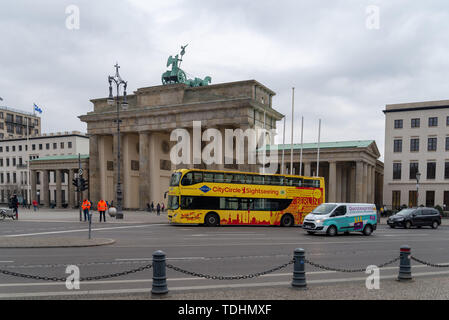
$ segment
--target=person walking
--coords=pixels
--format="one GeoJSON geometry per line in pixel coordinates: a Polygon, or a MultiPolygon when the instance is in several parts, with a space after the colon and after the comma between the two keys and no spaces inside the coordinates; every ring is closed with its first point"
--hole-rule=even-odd
{"type": "Polygon", "coordinates": [[[164,212],[165,208],[164,202],[163,204],[162,202],[161,211],[164,212]]]}
{"type": "Polygon", "coordinates": [[[100,215],[100,219],[99,222],[101,222],[103,216],[103,221],[106,222],[105,217],[105,211],[106,211],[108,207],[105,201],[101,199],[98,203],[97,205],[97,209],[100,215]]]}
{"type": "Polygon", "coordinates": [[[16,216],[16,221],[18,218],[18,212],[19,202],[16,194],[14,194],[12,198],[12,204],[13,212],[15,212],[16,216]]]}
{"type": "Polygon", "coordinates": [[[35,212],[37,210],[38,206],[38,204],[36,200],[34,199],[32,202],[32,204],[35,212]]]}
{"type": "Polygon", "coordinates": [[[88,221],[90,218],[89,213],[90,207],[91,209],[91,204],[89,200],[85,199],[84,199],[82,204],[82,208],[84,215],[84,221],[88,221]]]}
{"type": "Polygon", "coordinates": [[[160,213],[161,207],[159,203],[158,202],[156,209],[157,207],[157,214],[159,217],[160,213]]]}
{"type": "Polygon", "coordinates": [[[154,204],[152,200],[151,205],[151,212],[154,212],[154,204]]]}

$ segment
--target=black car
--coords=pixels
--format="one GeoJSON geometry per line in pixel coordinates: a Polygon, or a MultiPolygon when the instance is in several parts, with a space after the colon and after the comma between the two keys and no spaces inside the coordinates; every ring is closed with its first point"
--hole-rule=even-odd
{"type": "Polygon", "coordinates": [[[392,228],[399,227],[403,227],[407,229],[413,226],[419,227],[424,226],[430,226],[435,230],[441,223],[441,216],[438,210],[433,208],[421,207],[419,208],[410,208],[404,209],[400,211],[394,215],[390,216],[387,221],[388,225],[392,228]]]}

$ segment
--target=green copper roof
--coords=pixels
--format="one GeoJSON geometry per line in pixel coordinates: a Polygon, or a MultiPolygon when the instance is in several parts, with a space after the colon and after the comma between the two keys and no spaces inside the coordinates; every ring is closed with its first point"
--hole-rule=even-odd
{"type": "MultiPolygon", "coordinates": [[[[78,155],[60,155],[58,156],[53,156],[43,157],[36,159],[30,160],[33,161],[40,161],[59,160],[76,160],[78,159],[78,155]]],[[[89,155],[80,155],[80,158],[83,159],[88,159],[89,157],[89,155]]]]}
{"type": "MultiPolygon", "coordinates": [[[[373,140],[357,140],[355,141],[348,141],[326,142],[320,142],[319,149],[334,148],[365,148],[375,141],[373,140]]],[[[303,143],[303,149],[318,149],[318,143],[303,143]]],[[[291,150],[291,145],[289,144],[278,144],[278,150],[291,150]]],[[[294,150],[298,150],[301,148],[301,144],[294,144],[293,147],[294,150]]]]}

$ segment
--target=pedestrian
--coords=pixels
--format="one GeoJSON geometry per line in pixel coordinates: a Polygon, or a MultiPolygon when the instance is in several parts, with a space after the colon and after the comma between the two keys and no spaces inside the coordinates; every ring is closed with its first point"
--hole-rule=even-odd
{"type": "Polygon", "coordinates": [[[18,212],[19,202],[16,194],[14,194],[12,198],[12,207],[16,215],[16,219],[18,219],[18,212]]]}
{"type": "Polygon", "coordinates": [[[159,203],[157,205],[157,214],[159,217],[160,213],[161,207],[159,203]]]}
{"type": "Polygon", "coordinates": [[[165,208],[164,202],[163,204],[162,202],[161,211],[164,212],[165,208]]]}
{"type": "Polygon", "coordinates": [[[38,206],[38,204],[36,200],[34,199],[32,202],[32,204],[35,212],[37,210],[38,206]]]}
{"type": "Polygon", "coordinates": [[[108,207],[105,201],[101,199],[98,203],[97,205],[97,209],[100,215],[100,219],[99,222],[101,222],[103,216],[103,221],[106,222],[105,217],[105,211],[106,211],[108,207]]]}
{"type": "Polygon", "coordinates": [[[151,212],[154,212],[154,204],[152,200],[151,205],[151,212]]]}
{"type": "Polygon", "coordinates": [[[89,200],[85,199],[84,199],[82,204],[82,208],[84,213],[84,221],[90,220],[89,211],[91,207],[91,204],[89,200]]]}

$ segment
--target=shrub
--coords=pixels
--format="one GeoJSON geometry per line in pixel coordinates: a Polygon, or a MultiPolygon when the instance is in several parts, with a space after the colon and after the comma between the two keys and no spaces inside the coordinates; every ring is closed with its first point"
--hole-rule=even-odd
{"type": "Polygon", "coordinates": [[[438,210],[441,215],[443,212],[443,210],[441,206],[440,205],[436,205],[434,208],[438,210]]]}

